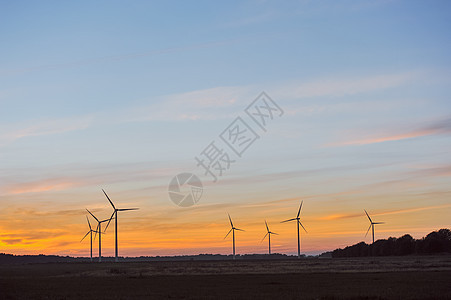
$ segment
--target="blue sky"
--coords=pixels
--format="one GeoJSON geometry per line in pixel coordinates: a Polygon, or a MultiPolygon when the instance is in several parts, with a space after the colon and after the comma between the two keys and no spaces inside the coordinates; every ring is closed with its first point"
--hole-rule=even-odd
{"type": "MultiPolygon", "coordinates": [[[[221,239],[227,230],[226,211],[251,230],[244,238],[242,252],[259,252],[258,229],[264,217],[276,224],[295,212],[300,200],[305,199],[305,225],[310,228],[305,244],[307,253],[316,253],[362,240],[367,221],[362,213],[364,208],[387,221],[379,237],[410,233],[416,237],[449,225],[450,201],[451,150],[450,58],[450,1],[230,1],[226,3],[169,1],[23,2],[0,1],[0,206],[0,249],[16,253],[40,252],[79,255],[86,255],[85,245],[78,244],[78,236],[84,232],[84,208],[89,207],[106,216],[110,210],[99,189],[106,188],[120,202],[141,207],[135,218],[124,215],[124,255],[186,254],[199,252],[228,253],[229,244],[221,239]],[[232,122],[263,90],[284,109],[284,116],[276,119],[256,143],[214,184],[196,167],[194,158],[232,122]],[[197,172],[206,186],[201,202],[190,208],[179,208],[168,199],[167,186],[172,177],[181,172],[197,172]],[[206,229],[193,233],[192,239],[184,240],[188,229],[196,225],[206,229]],[[153,244],[134,235],[138,228],[152,237],[153,244]]],[[[295,253],[294,228],[274,226],[283,234],[275,250],[285,253],[295,253]]],[[[106,254],[111,248],[106,237],[106,254]]]]}

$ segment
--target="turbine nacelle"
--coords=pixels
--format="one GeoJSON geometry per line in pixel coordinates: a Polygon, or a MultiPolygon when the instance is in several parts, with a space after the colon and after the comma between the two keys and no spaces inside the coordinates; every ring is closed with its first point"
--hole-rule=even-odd
{"type": "Polygon", "coordinates": [[[101,230],[101,224],[105,222],[110,222],[111,218],[109,219],[101,220],[101,221],[91,212],[87,209],[86,209],[87,211],[97,222],[96,230],[92,230],[91,226],[88,218],[88,223],[93,233],[94,232],[95,232],[94,241],[96,238],[98,232],[99,236],[101,234],[105,234],[106,228],[105,229],[103,233],[101,230]]]}
{"type": "Polygon", "coordinates": [[[297,222],[303,229],[306,233],[308,233],[304,226],[303,225],[300,220],[300,216],[301,210],[303,203],[303,202],[302,200],[297,214],[297,217],[295,218],[290,219],[282,221],[281,223],[284,223],[293,221],[297,221],[297,222]]]}
{"type": "Polygon", "coordinates": [[[261,241],[262,243],[263,241],[268,235],[270,236],[272,234],[279,235],[278,233],[272,232],[270,231],[267,223],[265,219],[265,223],[267,231],[267,232],[261,241]]]}

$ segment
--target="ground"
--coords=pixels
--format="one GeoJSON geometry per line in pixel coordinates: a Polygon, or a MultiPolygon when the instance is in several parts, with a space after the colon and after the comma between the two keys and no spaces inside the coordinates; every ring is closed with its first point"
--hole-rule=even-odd
{"type": "Polygon", "coordinates": [[[451,299],[451,256],[419,256],[409,257],[348,258],[335,259],[329,258],[311,258],[282,260],[192,261],[175,262],[89,263],[61,263],[6,265],[0,265],[0,299],[7,299],[451,299]]]}

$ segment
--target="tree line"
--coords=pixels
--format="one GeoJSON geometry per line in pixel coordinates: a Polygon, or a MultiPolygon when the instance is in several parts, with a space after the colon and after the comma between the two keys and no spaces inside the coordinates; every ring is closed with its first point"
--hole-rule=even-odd
{"type": "Polygon", "coordinates": [[[412,255],[416,254],[420,255],[425,254],[451,253],[451,231],[448,229],[442,229],[429,233],[427,236],[420,239],[414,239],[411,235],[407,234],[398,238],[392,237],[375,241],[373,244],[367,244],[363,242],[341,249],[337,249],[332,252],[332,257],[355,257],[378,256],[391,256],[412,255]]]}

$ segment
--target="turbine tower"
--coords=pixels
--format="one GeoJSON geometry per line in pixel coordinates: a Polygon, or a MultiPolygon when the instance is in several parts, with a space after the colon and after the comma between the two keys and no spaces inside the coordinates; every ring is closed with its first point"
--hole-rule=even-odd
{"type": "Polygon", "coordinates": [[[292,221],[296,221],[297,225],[297,229],[298,247],[298,258],[300,258],[300,235],[299,224],[303,229],[306,233],[307,233],[306,229],[305,229],[300,220],[300,214],[303,202],[302,200],[298,211],[297,216],[298,217],[290,219],[280,222],[283,223],[292,221]]]}
{"type": "Polygon", "coordinates": [[[92,229],[91,225],[87,216],[86,217],[88,223],[89,229],[89,230],[81,240],[80,242],[81,242],[85,239],[88,234],[90,234],[90,260],[92,263],[92,245],[93,241],[92,234],[94,232],[98,232],[93,230],[92,229]]]}
{"type": "Polygon", "coordinates": [[[266,221],[265,219],[265,223],[267,231],[267,232],[262,240],[263,241],[266,237],[267,235],[268,237],[268,243],[269,251],[269,255],[271,255],[271,234],[279,235],[277,233],[273,232],[270,231],[266,221]]]}
{"type": "MultiPolygon", "coordinates": [[[[102,190],[103,192],[113,208],[113,213],[110,218],[110,221],[114,216],[115,220],[115,262],[118,262],[118,232],[117,234],[118,226],[118,217],[117,213],[120,211],[138,210],[140,208],[131,208],[119,209],[115,207],[115,206],[106,193],[102,188],[102,190]]],[[[110,222],[106,225],[105,232],[108,227],[110,222]]]]}
{"type": "Polygon", "coordinates": [[[106,219],[101,221],[96,217],[87,209],[86,209],[94,218],[97,222],[98,224],[95,233],[94,241],[97,233],[99,234],[99,262],[101,262],[101,257],[102,259],[101,252],[101,235],[104,234],[101,229],[101,224],[105,222],[112,220],[110,219],[106,219]]]}
{"type": "Polygon", "coordinates": [[[370,225],[365,235],[365,237],[367,236],[370,229],[372,229],[372,243],[374,243],[375,232],[374,231],[374,225],[379,224],[383,224],[386,222],[373,222],[366,210],[364,210],[370,222],[370,225]]]}
{"type": "Polygon", "coordinates": [[[231,228],[230,230],[224,238],[225,240],[231,231],[232,232],[233,242],[233,259],[235,259],[235,230],[241,231],[245,231],[244,230],[234,227],[233,223],[229,214],[228,215],[231,226],[231,228]]]}

